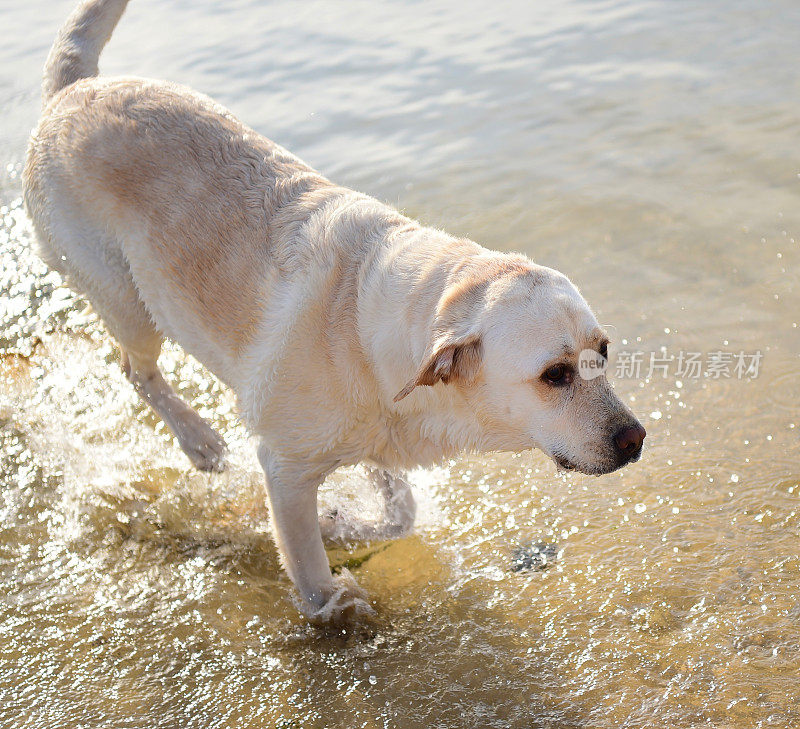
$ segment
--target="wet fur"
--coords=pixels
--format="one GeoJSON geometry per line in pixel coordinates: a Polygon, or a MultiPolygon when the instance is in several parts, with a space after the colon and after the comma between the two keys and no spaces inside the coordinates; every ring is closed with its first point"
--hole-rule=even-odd
{"type": "MultiPolygon", "coordinates": [[[[314,619],[339,621],[371,610],[350,576],[332,577],[322,546],[316,511],[316,487],[337,466],[365,461],[391,471],[434,462],[467,451],[519,450],[534,447],[590,473],[616,468],[606,440],[630,415],[603,378],[578,385],[568,398],[541,383],[539,374],[552,352],[595,346],[603,336],[587,304],[566,277],[518,255],[501,254],[423,226],[370,197],[333,184],[283,148],[253,131],[209,98],[176,84],[137,78],[97,78],[97,57],[126,5],[123,0],[90,0],[79,7],[59,34],[45,69],[43,116],[31,140],[24,175],[24,196],[46,260],[89,298],[122,348],[124,368],[137,391],[166,421],[195,465],[213,470],[224,467],[224,443],[170,388],[156,367],[161,341],[169,337],[200,360],[236,393],[242,416],[261,440],[259,456],[266,473],[274,530],[288,572],[299,591],[301,609],[314,619]]],[[[413,503],[403,493],[404,513],[413,520],[413,503]]]]}

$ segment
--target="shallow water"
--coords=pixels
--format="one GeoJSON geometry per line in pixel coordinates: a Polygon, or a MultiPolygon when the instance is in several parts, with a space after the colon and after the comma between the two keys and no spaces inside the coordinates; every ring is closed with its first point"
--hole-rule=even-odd
{"type": "MultiPolygon", "coordinates": [[[[348,565],[377,602],[377,619],[343,635],[312,628],[297,616],[269,534],[262,482],[247,434],[236,421],[232,400],[197,364],[169,348],[162,360],[183,394],[222,429],[232,448],[232,468],[220,477],[196,473],[124,381],[102,327],[33,255],[18,184],[25,139],[38,114],[38,79],[48,46],[72,1],[35,0],[2,7],[6,37],[0,48],[0,162],[0,261],[0,725],[10,727],[719,727],[800,727],[800,286],[798,9],[790,0],[721,2],[403,3],[134,2],[104,56],[103,71],[169,77],[207,92],[334,179],[396,204],[414,217],[502,250],[519,250],[570,275],[610,328],[618,365],[633,350],[645,352],[641,376],[615,378],[650,433],[643,461],[605,478],[559,475],[540,453],[465,459],[414,475],[421,514],[415,534],[399,541],[331,549],[332,565],[348,565]],[[649,353],[676,355],[700,351],[705,375],[710,352],[762,354],[758,375],[679,376],[675,362],[648,377],[649,353]],[[512,571],[514,551],[535,542],[558,545],[548,570],[512,571]]],[[[357,471],[335,475],[322,500],[368,518],[376,504],[357,471]]]]}

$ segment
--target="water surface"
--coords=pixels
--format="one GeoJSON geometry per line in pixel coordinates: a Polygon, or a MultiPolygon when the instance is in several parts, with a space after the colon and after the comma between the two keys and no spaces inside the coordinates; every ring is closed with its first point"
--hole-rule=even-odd
{"type": "MultiPolygon", "coordinates": [[[[167,77],[207,92],[329,176],[392,203],[414,217],[501,250],[519,250],[570,275],[609,327],[618,363],[627,351],[645,352],[643,372],[616,384],[649,429],[643,461],[603,478],[560,474],[541,453],[462,459],[416,475],[421,516],[415,534],[395,542],[331,549],[332,565],[347,563],[377,602],[377,619],[342,635],[311,628],[296,613],[270,537],[261,474],[230,397],[194,362],[168,347],[162,363],[181,392],[221,428],[232,447],[232,468],[217,478],[193,472],[158,420],[143,409],[119,371],[115,350],[90,312],[36,259],[20,199],[19,175],[27,134],[37,118],[40,69],[56,29],[73,5],[70,0],[34,0],[3,6],[4,41],[0,48],[0,218],[0,725],[14,728],[185,727],[716,727],[721,729],[800,726],[800,286],[800,150],[800,84],[796,70],[800,12],[790,0],[674,3],[637,0],[542,2],[198,2],[133,2],[100,64],[104,72],[167,77]],[[762,353],[758,376],[679,376],[675,363],[648,376],[649,353],[670,357],[682,352],[713,353],[762,353]],[[557,561],[546,571],[511,571],[513,550],[534,541],[559,545],[557,561]]],[[[322,500],[369,517],[376,504],[357,473],[336,474],[322,500]]]]}

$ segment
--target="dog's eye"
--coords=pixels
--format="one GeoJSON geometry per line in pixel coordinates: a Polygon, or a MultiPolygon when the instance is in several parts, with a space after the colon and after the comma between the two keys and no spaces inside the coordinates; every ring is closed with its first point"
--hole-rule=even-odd
{"type": "Polygon", "coordinates": [[[608,344],[609,343],[605,342],[600,346],[599,350],[599,354],[604,358],[607,359],[608,355],[608,344]]]}
{"type": "Polygon", "coordinates": [[[542,378],[545,381],[549,384],[555,386],[564,386],[570,384],[572,381],[572,371],[566,364],[557,364],[550,367],[543,373],[542,378]]]}

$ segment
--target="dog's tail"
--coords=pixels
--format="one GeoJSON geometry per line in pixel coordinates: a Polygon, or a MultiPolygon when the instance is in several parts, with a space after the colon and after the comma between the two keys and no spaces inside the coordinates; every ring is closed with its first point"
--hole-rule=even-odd
{"type": "Polygon", "coordinates": [[[84,0],[73,12],[58,33],[45,64],[42,91],[43,104],[47,104],[55,93],[80,79],[98,75],[98,57],[109,39],[129,0],[84,0]]]}

